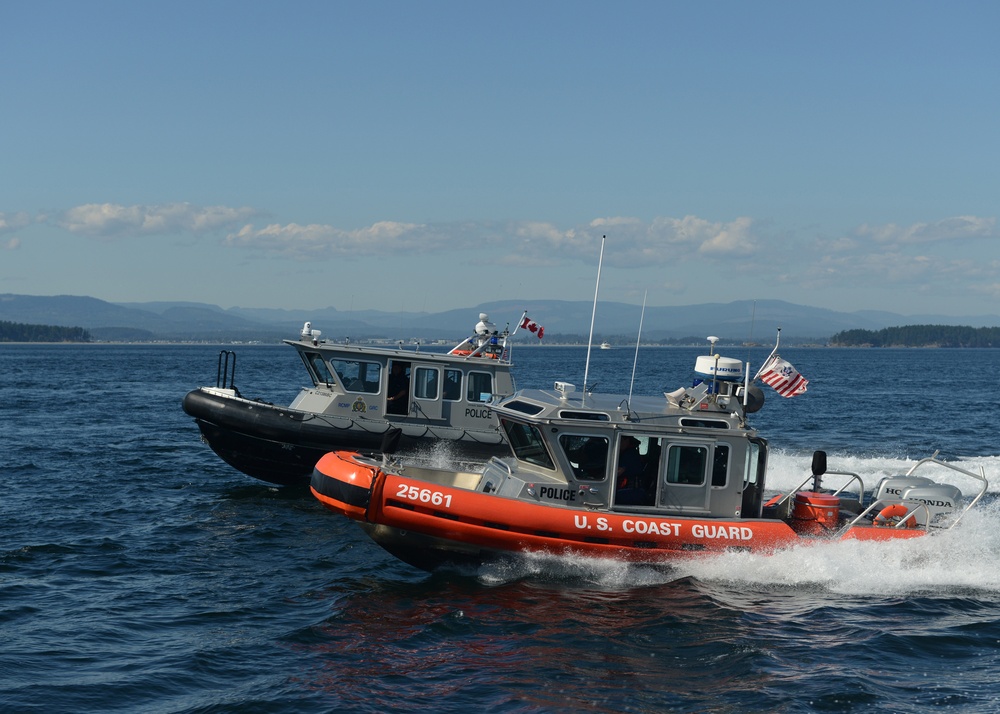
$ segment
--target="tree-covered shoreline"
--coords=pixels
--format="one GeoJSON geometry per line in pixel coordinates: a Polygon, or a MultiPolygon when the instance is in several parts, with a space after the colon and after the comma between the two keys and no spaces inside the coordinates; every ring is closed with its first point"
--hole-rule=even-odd
{"type": "Polygon", "coordinates": [[[934,325],[911,325],[885,328],[875,331],[859,329],[838,332],[830,338],[828,345],[838,347],[930,347],[955,348],[984,348],[1000,347],[1000,328],[996,327],[975,328],[966,326],[934,325]]]}
{"type": "Polygon", "coordinates": [[[88,331],[79,327],[64,327],[45,325],[29,324],[0,321],[0,342],[89,342],[91,338],[88,331]]]}

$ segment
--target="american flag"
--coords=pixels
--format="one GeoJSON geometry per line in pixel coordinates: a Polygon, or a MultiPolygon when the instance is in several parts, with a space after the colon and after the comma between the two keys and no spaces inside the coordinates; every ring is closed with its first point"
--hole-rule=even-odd
{"type": "Polygon", "coordinates": [[[776,390],[780,396],[789,398],[806,392],[808,382],[791,364],[774,354],[760,371],[759,378],[776,390]]]}

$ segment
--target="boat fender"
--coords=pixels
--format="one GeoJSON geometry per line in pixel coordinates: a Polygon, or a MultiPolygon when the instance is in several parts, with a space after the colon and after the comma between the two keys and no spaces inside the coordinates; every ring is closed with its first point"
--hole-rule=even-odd
{"type": "MultiPolygon", "coordinates": [[[[882,509],[876,517],[873,522],[875,526],[894,526],[910,511],[907,507],[901,504],[895,504],[882,509]]],[[[905,521],[905,528],[915,528],[917,525],[916,517],[912,516],[905,521]]]]}

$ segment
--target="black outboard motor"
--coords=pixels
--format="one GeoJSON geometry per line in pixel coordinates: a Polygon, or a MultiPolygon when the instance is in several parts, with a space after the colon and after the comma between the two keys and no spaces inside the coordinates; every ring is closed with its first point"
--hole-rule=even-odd
{"type": "Polygon", "coordinates": [[[825,451],[818,450],[814,452],[812,459],[811,471],[813,476],[813,484],[812,491],[819,492],[821,488],[821,484],[822,476],[827,472],[827,455],[825,451]]]}

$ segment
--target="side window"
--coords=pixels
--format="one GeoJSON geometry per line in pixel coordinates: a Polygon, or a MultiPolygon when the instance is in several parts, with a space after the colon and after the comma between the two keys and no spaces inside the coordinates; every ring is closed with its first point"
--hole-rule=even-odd
{"type": "Polygon", "coordinates": [[[467,393],[467,400],[470,402],[485,402],[489,400],[492,395],[493,390],[492,385],[492,376],[490,373],[478,372],[470,372],[467,377],[468,382],[467,393]]]}
{"type": "Polygon", "coordinates": [[[554,464],[544,445],[541,436],[536,427],[504,420],[500,421],[516,458],[523,461],[550,469],[554,469],[554,464]]]}
{"type": "Polygon", "coordinates": [[[334,380],[325,362],[319,353],[307,353],[306,357],[312,372],[317,380],[317,383],[333,384],[334,380]]]}
{"type": "Polygon", "coordinates": [[[726,485],[728,481],[729,446],[725,444],[717,444],[714,451],[712,474],[712,487],[722,487],[726,485]]]}
{"type": "Polygon", "coordinates": [[[669,446],[666,479],[668,484],[704,485],[707,459],[708,453],[706,448],[702,446],[674,445],[669,446]]]}
{"type": "Polygon", "coordinates": [[[575,476],[578,480],[601,481],[606,479],[609,442],[605,437],[565,434],[560,436],[559,442],[567,459],[571,465],[575,476]]]}
{"type": "Polygon", "coordinates": [[[461,383],[462,371],[453,369],[444,369],[443,394],[443,399],[449,401],[457,401],[461,399],[461,383]]]}
{"type": "Polygon", "coordinates": [[[331,364],[347,391],[370,393],[378,393],[380,381],[381,367],[380,363],[351,360],[331,360],[331,364]]]}
{"type": "Polygon", "coordinates": [[[426,367],[418,367],[413,371],[415,372],[414,385],[414,394],[415,398],[433,400],[438,399],[438,369],[426,367]]]}
{"type": "Polygon", "coordinates": [[[762,449],[761,444],[752,440],[749,444],[749,454],[746,460],[746,470],[744,476],[744,487],[757,484],[759,479],[759,475],[764,472],[765,459],[761,457],[766,454],[766,450],[762,449]]]}

